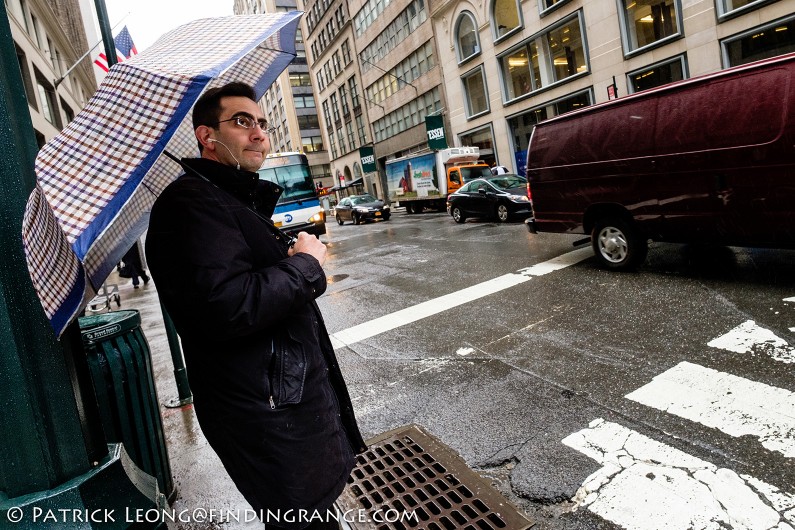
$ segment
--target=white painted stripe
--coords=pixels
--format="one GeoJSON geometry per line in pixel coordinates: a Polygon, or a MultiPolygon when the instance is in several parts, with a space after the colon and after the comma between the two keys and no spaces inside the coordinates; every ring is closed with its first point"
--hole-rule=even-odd
{"type": "Polygon", "coordinates": [[[784,298],[783,301],[788,302],[795,302],[795,297],[787,297],[789,298],[784,298]]]}
{"type": "Polygon", "coordinates": [[[628,399],[719,430],[734,437],[749,435],[759,438],[761,444],[769,450],[779,452],[787,457],[795,458],[795,393],[785,390],[687,362],[682,363],[657,376],[648,384],[627,395],[628,399]]]}
{"type": "Polygon", "coordinates": [[[647,530],[716,529],[720,528],[793,530],[795,521],[795,496],[747,475],[742,475],[697,458],[617,424],[596,419],[587,428],[565,438],[562,442],[595,460],[603,467],[586,479],[573,499],[575,503],[616,524],[631,530],[647,530]]]}
{"type": "Polygon", "coordinates": [[[331,335],[332,345],[336,349],[356,343],[374,336],[428,317],[512,287],[530,280],[532,276],[541,276],[575,264],[593,255],[590,249],[578,249],[545,262],[471,286],[467,288],[418,304],[346,329],[331,335]]]}
{"type": "Polygon", "coordinates": [[[760,327],[752,320],[748,320],[725,334],[709,342],[708,346],[738,353],[748,353],[752,354],[763,353],[769,356],[776,361],[787,363],[795,363],[795,349],[783,339],[777,336],[770,330],[760,327]]]}

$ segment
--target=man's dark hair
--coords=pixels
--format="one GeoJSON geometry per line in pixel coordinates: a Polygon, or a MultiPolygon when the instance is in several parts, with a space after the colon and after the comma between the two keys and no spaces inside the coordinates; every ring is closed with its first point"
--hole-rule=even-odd
{"type": "MultiPolygon", "coordinates": [[[[200,97],[194,107],[192,117],[193,126],[194,130],[201,125],[209,126],[215,128],[220,120],[221,104],[222,98],[229,97],[244,97],[256,102],[256,94],[253,88],[248,84],[241,82],[230,82],[228,84],[208,90],[200,97]]],[[[199,148],[201,152],[203,146],[199,143],[199,148]]]]}

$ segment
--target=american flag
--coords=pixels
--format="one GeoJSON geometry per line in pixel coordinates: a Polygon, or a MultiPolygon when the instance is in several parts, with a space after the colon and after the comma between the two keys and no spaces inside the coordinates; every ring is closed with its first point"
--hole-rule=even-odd
{"type": "MultiPolygon", "coordinates": [[[[138,53],[132,39],[126,26],[125,26],[114,39],[118,62],[122,62],[126,59],[130,58],[138,53]]],[[[105,72],[109,70],[106,53],[100,53],[97,59],[94,61],[97,66],[105,72]]]]}

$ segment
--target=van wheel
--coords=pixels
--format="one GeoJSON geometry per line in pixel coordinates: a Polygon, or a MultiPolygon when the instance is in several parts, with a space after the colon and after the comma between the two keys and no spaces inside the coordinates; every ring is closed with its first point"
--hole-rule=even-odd
{"type": "Polygon", "coordinates": [[[344,222],[338,213],[337,215],[336,213],[336,220],[339,225],[343,225],[344,223],[344,222]]]}
{"type": "Polygon", "coordinates": [[[500,222],[504,222],[508,221],[509,217],[509,212],[508,207],[504,204],[498,204],[495,211],[497,218],[500,222]]]}
{"type": "Polygon", "coordinates": [[[451,214],[456,223],[463,223],[466,221],[466,217],[461,210],[457,207],[453,207],[451,211],[451,214]]]}
{"type": "Polygon", "coordinates": [[[602,265],[611,270],[634,270],[645,260],[648,249],[647,241],[638,232],[632,223],[616,218],[605,218],[597,221],[591,233],[592,245],[595,254],[602,265]]]}

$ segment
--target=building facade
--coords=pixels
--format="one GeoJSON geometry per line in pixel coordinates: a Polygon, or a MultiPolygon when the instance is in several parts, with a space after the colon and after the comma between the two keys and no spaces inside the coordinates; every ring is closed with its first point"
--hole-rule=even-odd
{"type": "Polygon", "coordinates": [[[385,160],[428,149],[424,121],[426,115],[444,113],[444,88],[427,4],[425,0],[306,0],[304,20],[312,74],[320,107],[324,138],[328,140],[331,166],[338,184],[363,181],[363,189],[379,197],[385,197],[382,176],[385,160]],[[365,145],[373,147],[379,172],[363,175],[358,149],[365,145]]]}
{"type": "Polygon", "coordinates": [[[96,90],[97,86],[90,57],[86,58],[66,76],[67,72],[89,48],[79,0],[7,0],[5,3],[25,91],[38,145],[42,146],[60,132],[86,104],[96,90]]]}
{"type": "Polygon", "coordinates": [[[468,0],[430,0],[432,17],[439,50],[439,60],[443,68],[450,122],[457,145],[472,145],[495,152],[497,163],[523,175],[528,141],[535,123],[560,113],[671,82],[795,50],[795,0],[487,0],[481,3],[468,0]]]}
{"type": "MultiPolygon", "coordinates": [[[[329,163],[329,155],[322,136],[313,87],[306,56],[303,34],[303,29],[299,27],[296,36],[296,57],[293,61],[268,90],[260,102],[267,119],[276,128],[271,139],[273,152],[301,151],[307,155],[314,181],[317,188],[334,186],[329,163]]],[[[298,7],[295,0],[234,0],[234,14],[249,14],[272,13],[295,11],[298,7]]]]}

